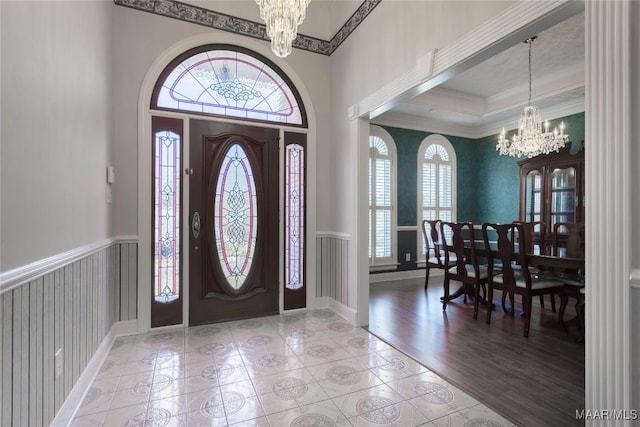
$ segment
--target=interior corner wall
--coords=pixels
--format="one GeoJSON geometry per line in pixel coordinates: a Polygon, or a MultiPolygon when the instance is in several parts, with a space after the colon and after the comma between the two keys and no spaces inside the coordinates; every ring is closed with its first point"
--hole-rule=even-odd
{"type": "Polygon", "coordinates": [[[118,179],[114,188],[114,228],[117,235],[137,235],[138,173],[138,110],[140,90],[144,79],[152,64],[166,51],[178,43],[195,36],[210,35],[211,43],[222,40],[254,50],[261,47],[263,53],[277,64],[284,61],[293,69],[308,91],[315,113],[316,132],[317,147],[315,160],[317,167],[317,230],[332,230],[331,196],[334,188],[330,186],[332,170],[329,166],[330,138],[330,105],[329,86],[330,74],[328,57],[296,49],[284,60],[277,58],[269,50],[269,43],[250,38],[120,6],[116,6],[115,17],[115,78],[117,82],[115,89],[115,160],[118,179]]]}
{"type": "Polygon", "coordinates": [[[356,163],[355,154],[348,151],[350,143],[350,121],[347,114],[348,109],[395,80],[405,72],[416,66],[417,60],[435,49],[447,46],[471,30],[510,6],[510,2],[461,1],[457,2],[435,1],[424,2],[408,1],[382,1],[369,15],[366,19],[331,56],[331,112],[332,141],[333,149],[331,154],[332,188],[342,189],[334,195],[334,203],[337,231],[349,232],[357,227],[349,219],[356,189],[350,185],[350,172],[356,163]]]}
{"type": "Polygon", "coordinates": [[[114,3],[110,2],[1,2],[1,142],[1,250],[0,271],[8,271],[107,238],[111,236],[111,205],[106,203],[106,167],[112,163],[112,28],[114,3]]]}

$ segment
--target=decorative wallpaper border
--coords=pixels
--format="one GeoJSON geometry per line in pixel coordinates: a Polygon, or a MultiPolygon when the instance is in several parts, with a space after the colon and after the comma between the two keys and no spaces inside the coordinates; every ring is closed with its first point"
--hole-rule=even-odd
{"type": "MultiPolygon", "coordinates": [[[[217,12],[193,5],[174,0],[114,0],[114,4],[154,14],[233,33],[268,41],[265,25],[251,21],[217,12]]],[[[311,52],[330,56],[382,0],[364,0],[360,6],[333,37],[330,41],[324,40],[309,36],[299,34],[293,43],[293,47],[311,52]]]]}

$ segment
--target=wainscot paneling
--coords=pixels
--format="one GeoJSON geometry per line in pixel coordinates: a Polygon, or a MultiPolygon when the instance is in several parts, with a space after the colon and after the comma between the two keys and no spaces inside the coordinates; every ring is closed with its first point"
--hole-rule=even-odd
{"type": "Polygon", "coordinates": [[[337,233],[318,233],[316,240],[317,267],[316,280],[316,297],[329,297],[346,306],[349,306],[347,282],[348,272],[348,262],[349,240],[348,236],[337,233]]]}
{"type": "Polygon", "coordinates": [[[632,364],[632,401],[631,408],[640,408],[640,269],[636,269],[632,271],[631,280],[631,306],[632,320],[631,318],[632,330],[631,332],[632,336],[632,352],[631,356],[632,364]]]}
{"type": "Polygon", "coordinates": [[[137,304],[137,242],[112,240],[86,251],[80,251],[65,264],[58,257],[50,270],[42,267],[46,260],[37,263],[42,274],[34,278],[32,267],[27,281],[23,283],[13,273],[4,275],[0,294],[1,322],[1,377],[0,426],[41,426],[50,424],[67,396],[115,322],[135,319],[137,304]],[[62,351],[62,369],[60,375],[56,376],[55,353],[62,351]]]}

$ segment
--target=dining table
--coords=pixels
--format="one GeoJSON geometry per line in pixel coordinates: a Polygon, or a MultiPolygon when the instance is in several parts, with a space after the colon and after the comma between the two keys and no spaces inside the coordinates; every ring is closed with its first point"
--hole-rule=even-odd
{"type": "Polygon", "coordinates": [[[535,267],[539,276],[551,278],[563,282],[564,286],[562,294],[560,295],[561,301],[559,312],[559,322],[563,329],[567,330],[567,324],[564,320],[564,316],[568,303],[568,299],[572,297],[577,299],[576,306],[577,319],[582,332],[580,333],[584,334],[584,319],[580,317],[585,312],[579,308],[584,302],[585,274],[585,258],[574,258],[563,256],[531,254],[527,256],[528,263],[531,267],[535,267]]]}

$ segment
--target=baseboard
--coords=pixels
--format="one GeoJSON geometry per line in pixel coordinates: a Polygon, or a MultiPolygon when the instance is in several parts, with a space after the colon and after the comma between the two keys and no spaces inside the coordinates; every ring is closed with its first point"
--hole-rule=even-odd
{"type": "Polygon", "coordinates": [[[114,324],[94,354],[57,413],[51,425],[55,427],[69,426],[72,420],[83,401],[85,396],[98,373],[104,361],[108,355],[113,343],[117,337],[122,336],[137,334],[137,320],[130,320],[128,321],[118,322],[114,324]]]}
{"type": "MultiPolygon", "coordinates": [[[[381,282],[402,280],[409,279],[415,279],[420,278],[424,279],[426,272],[424,269],[420,269],[416,270],[412,270],[398,271],[386,273],[370,274],[369,277],[369,283],[377,283],[381,282]]],[[[430,277],[434,277],[443,276],[443,270],[430,270],[430,277]]]]}
{"type": "Polygon", "coordinates": [[[327,308],[331,309],[354,325],[357,324],[357,311],[348,307],[332,298],[328,297],[320,297],[316,298],[315,307],[318,308],[327,308]]]}

